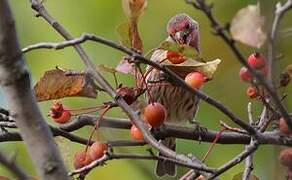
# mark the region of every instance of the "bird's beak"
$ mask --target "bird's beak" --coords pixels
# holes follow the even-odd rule
[[[179,31],[175,33],[175,41],[176,39],[177,43],[182,44],[186,43],[183,41],[185,41],[184,38],[184,32],[180,31]]]

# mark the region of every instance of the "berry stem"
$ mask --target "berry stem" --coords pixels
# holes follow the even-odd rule
[[[87,143],[85,150],[85,152],[87,152],[89,145],[95,131],[96,130],[98,129],[99,123],[102,119],[103,117],[109,109],[113,108],[112,107],[111,105],[107,105],[101,113],[98,119],[97,120],[95,125],[92,129],[88,140]]]
[[[105,108],[107,106],[103,105],[99,105],[99,106],[88,107],[75,109],[68,109],[66,110],[70,111],[71,114],[75,116],[80,115],[86,113],[91,113],[96,112],[100,110]]]
[[[118,82],[117,77],[115,71],[113,74],[116,88],[118,88]]]
[[[228,128],[224,127],[216,134],[216,136],[214,140],[208,149],[208,150],[204,156],[202,160],[203,163],[207,158],[211,152],[214,147],[216,143],[219,139],[220,138],[222,133]]]

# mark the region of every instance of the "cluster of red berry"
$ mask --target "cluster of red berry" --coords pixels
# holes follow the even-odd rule
[[[93,161],[98,159],[102,157],[108,148],[107,144],[103,143],[99,141],[95,141],[90,147],[85,149],[85,151],[79,152],[76,153],[74,157],[74,167],[77,169],[85,166],[89,164]],[[61,102],[57,101],[53,101],[53,103],[51,107],[49,112],[49,116],[53,119],[53,121],[60,124],[63,124],[68,123],[72,115],[69,109],[65,108]]]
[[[252,74],[246,67],[242,67],[240,70],[239,75],[241,80],[245,82],[251,83],[251,86],[248,87],[246,93],[248,97],[253,98],[259,97],[261,94],[259,88],[255,86],[255,79]],[[264,56],[260,53],[256,52],[257,53],[254,53],[249,56],[247,61],[250,66],[261,72],[264,77],[266,77],[268,73],[268,67]]]

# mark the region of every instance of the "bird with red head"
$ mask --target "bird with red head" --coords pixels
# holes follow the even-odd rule
[[[199,45],[199,26],[197,22],[187,15],[185,14],[178,14],[170,19],[167,26],[167,32],[170,38],[176,43],[188,45],[195,48],[198,52],[200,52]]]
[[[152,87],[149,91],[150,95],[146,96],[150,102],[151,99],[161,104],[165,107],[167,113],[166,123],[174,123],[176,124],[194,120],[196,113],[198,109],[199,98],[195,95],[178,86],[174,85],[166,86],[156,86]],[[167,37],[166,41],[174,42],[180,44],[184,45],[188,45],[192,47],[200,53],[199,44],[199,28],[198,23],[189,16],[185,14],[178,14],[171,18],[168,23],[167,28],[168,37]],[[175,164],[168,161],[160,160],[157,163],[156,170],[155,172],[157,176],[162,176],[166,175],[175,176],[176,174],[176,169]],[[166,81],[164,76],[162,72],[158,70],[152,68],[148,65],[147,70],[151,70],[146,77],[147,83],[156,82],[162,82]],[[162,49],[158,49],[151,55],[151,60],[159,63],[163,61],[166,57],[167,51]],[[161,141],[164,145],[171,149],[175,151],[176,143],[175,138],[166,138]]]

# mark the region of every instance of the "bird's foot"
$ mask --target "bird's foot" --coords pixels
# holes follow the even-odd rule
[[[202,137],[203,136],[207,133],[207,128],[204,127],[200,125],[200,123],[196,121],[193,121],[190,123],[194,124],[194,133],[197,134],[198,134],[198,139],[199,143],[201,143]]]

